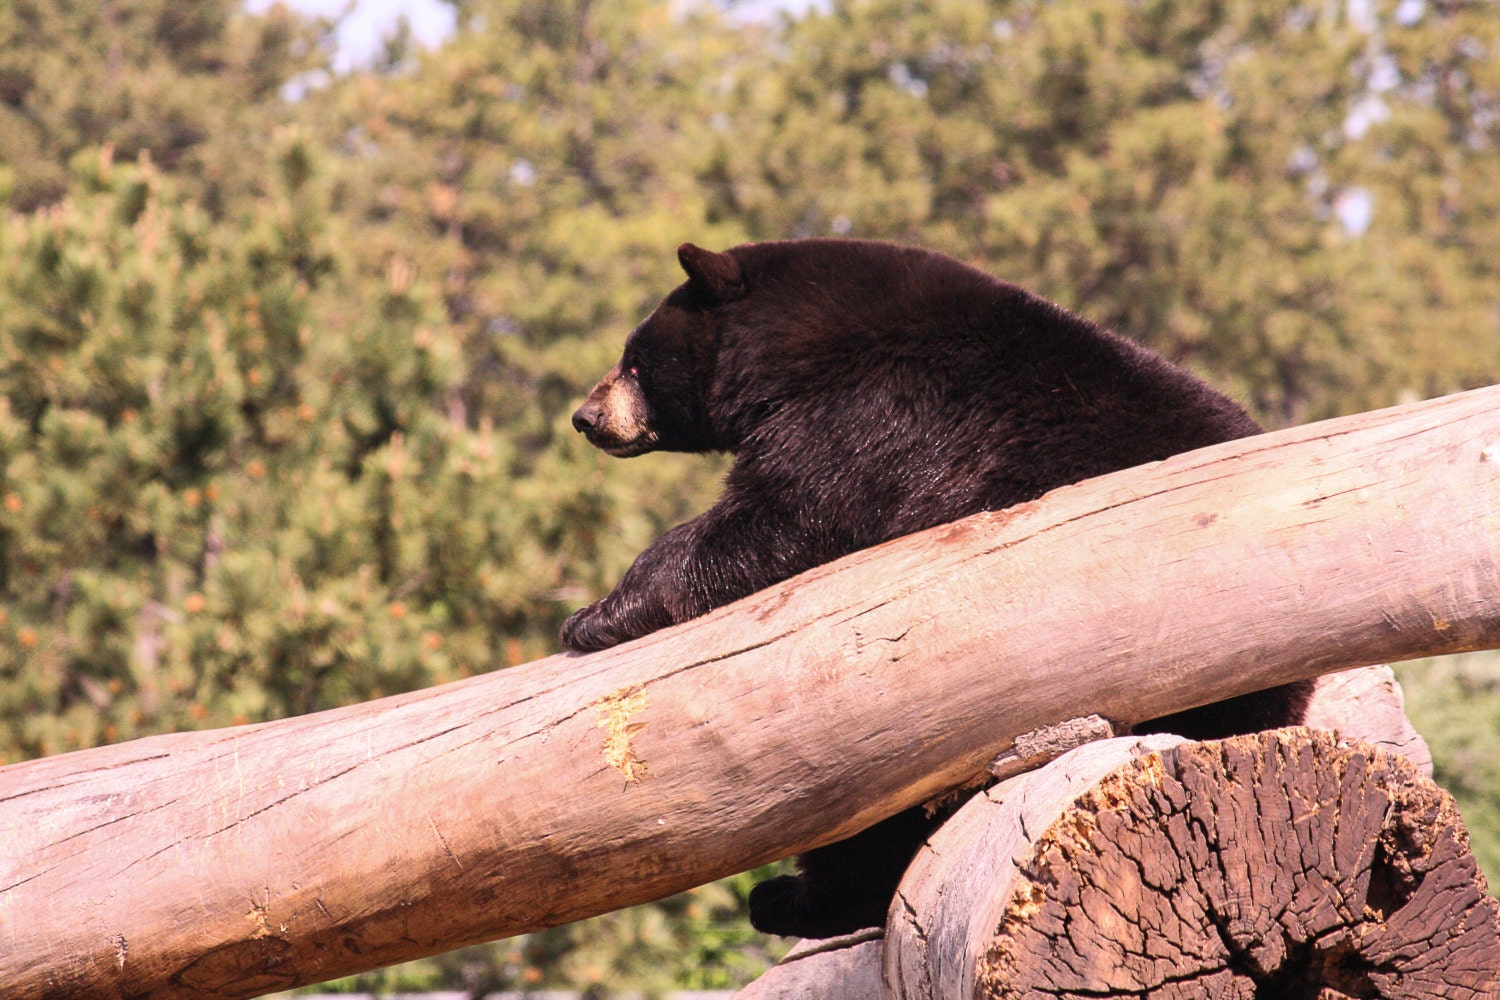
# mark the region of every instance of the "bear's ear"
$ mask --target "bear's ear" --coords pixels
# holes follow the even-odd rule
[[[679,262],[689,278],[689,283],[705,291],[716,301],[726,302],[744,295],[745,289],[742,274],[737,260],[729,253],[717,253],[703,249],[691,243],[684,243],[678,247]]]

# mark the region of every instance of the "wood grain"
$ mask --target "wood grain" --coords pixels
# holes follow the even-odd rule
[[[7,998],[246,997],[556,924],[654,898],[841,837],[978,775],[1019,734],[1092,712],[1121,725],[1343,666],[1500,646],[1500,389],[1488,389],[1217,446],[1058,491],[1024,508],[977,517],[859,553],[682,626],[597,655],[557,657],[442,687],[296,719],[226,730],[159,737],[0,768],[0,983]]]
[[[1500,902],[1488,895],[1452,800],[1403,758],[1320,731],[1295,728],[1161,750],[1121,766],[1072,802],[1027,848],[988,952],[980,964],[976,994],[994,1000],[1042,1000],[1300,997],[1477,1000],[1500,995]]]

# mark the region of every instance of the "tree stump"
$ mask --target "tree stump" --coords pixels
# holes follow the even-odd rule
[[[1500,948],[1496,900],[1488,896],[1452,800],[1401,757],[1305,728],[1171,748],[1119,768],[1075,801],[1036,840],[1010,889],[1003,918],[977,973],[981,994],[998,998],[1067,998],[1306,997],[1312,1000],[1343,998],[1493,997],[1500,993]]]

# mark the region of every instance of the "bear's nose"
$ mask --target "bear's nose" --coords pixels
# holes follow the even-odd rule
[[[579,407],[572,416],[572,423],[576,430],[582,433],[586,433],[597,426],[600,416],[600,407],[596,404],[589,402]]]

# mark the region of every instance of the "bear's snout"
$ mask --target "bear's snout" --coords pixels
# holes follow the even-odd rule
[[[596,401],[588,400],[572,414],[572,424],[579,433],[586,433],[596,428],[602,415],[602,409]]]
[[[603,378],[572,416],[572,425],[593,445],[616,457],[630,457],[656,449],[659,442],[657,432],[650,426],[649,409],[638,385],[633,380],[621,379],[618,365]]]

